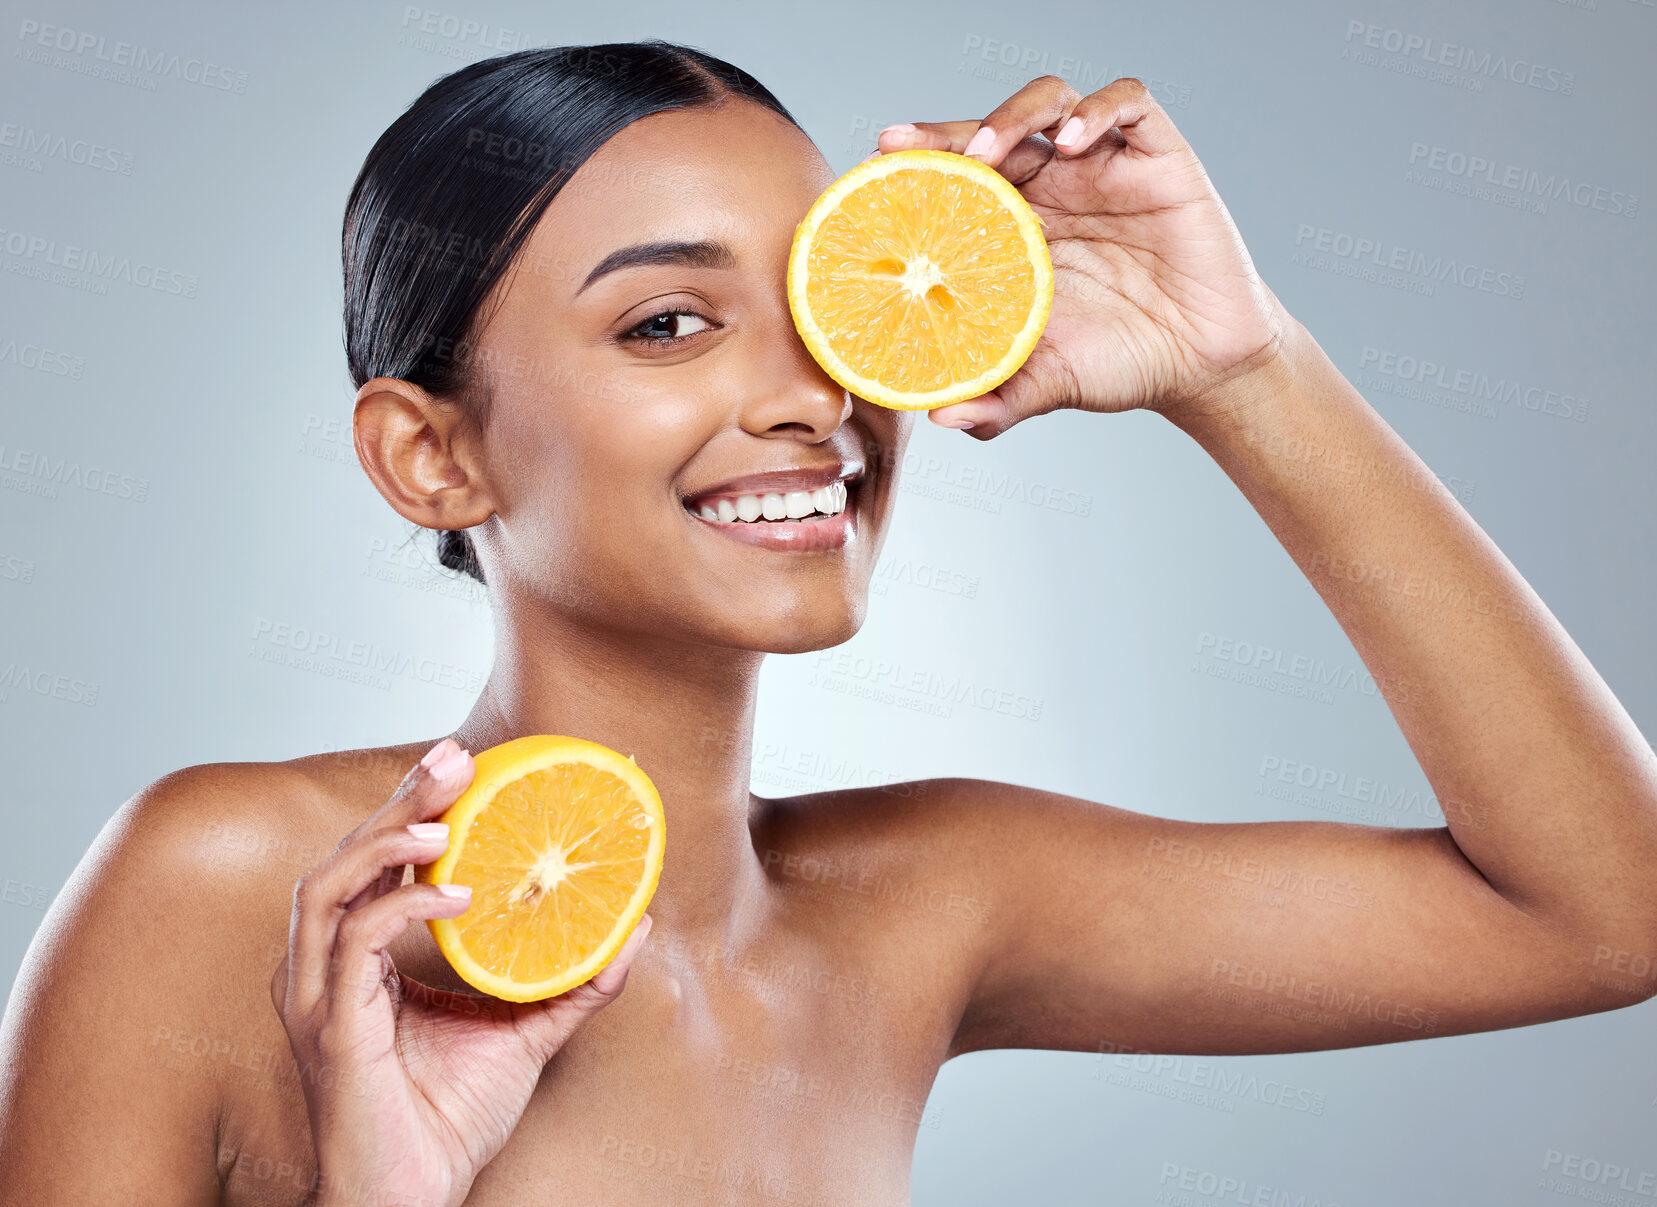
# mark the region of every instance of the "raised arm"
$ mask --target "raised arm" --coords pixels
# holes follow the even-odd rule
[[[1657,993],[1657,760],[1625,711],[1547,608],[1450,494],[1341,376],[1309,335],[1292,324],[1282,360],[1226,392],[1231,405],[1181,422],[1236,482],[1331,608],[1374,676],[1444,810],[1446,827],[1390,829],[1321,821],[1221,824],[1174,822],[1011,786],[958,780],[950,797],[977,840],[975,873],[992,883],[994,933],[954,1051],[1013,1046],[1130,1052],[1246,1053],[1344,1047],[1522,1025],[1637,1004]]]
[[[1491,890],[1524,914],[1578,940],[1593,967],[1612,980],[1618,960],[1594,959],[1599,950],[1657,955],[1657,757],[1601,677],[1526,581],[1438,479],[1352,387],[1301,325],[1290,322],[1282,355],[1259,373],[1221,388],[1222,406],[1171,415],[1232,478],[1323,598],[1371,672],[1442,806],[1453,844]]]
[[[992,395],[931,413],[933,421],[985,439],[1043,411],[1155,409],[1199,442],[1237,484],[1330,607],[1369,668],[1441,803],[1447,826],[1401,830],[1316,822],[1205,825],[1165,821],[1066,797],[980,781],[952,781],[955,825],[977,838],[963,848],[1002,898],[954,1050],[1007,1046],[1242,1052],[1337,1047],[1530,1023],[1640,1002],[1657,990],[1657,757],[1591,665],[1502,553],[1266,289],[1197,159],[1137,80],[1121,80],[1084,99],[1051,76],[1028,85],[983,122],[940,123],[882,137],[882,146],[972,147],[1009,176],[1045,217],[1057,273],[1057,299],[1046,336],[1023,370]]]

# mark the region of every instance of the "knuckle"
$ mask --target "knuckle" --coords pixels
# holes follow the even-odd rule
[[[1146,97],[1150,94],[1147,86],[1139,77],[1120,77],[1113,86],[1120,90],[1139,97]]]
[[[324,1054],[339,1053],[348,1047],[352,1038],[349,1015],[330,1004],[315,1024],[311,1034],[312,1045],[317,1052]]]
[[[596,979],[587,981],[579,989],[586,991],[586,999],[582,1004],[588,1012],[594,1012],[616,1000],[624,990],[630,972],[630,968],[607,989],[596,983]]]
[[[361,859],[374,869],[383,870],[397,862],[393,858],[399,848],[405,845],[412,838],[402,826],[388,826],[365,836],[361,844]]]
[[[337,929],[336,950],[352,949],[360,944],[371,921],[366,906],[346,913]]]

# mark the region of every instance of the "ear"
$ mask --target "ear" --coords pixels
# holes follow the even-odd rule
[[[459,404],[441,399],[403,379],[379,377],[364,383],[357,396],[353,416],[354,442],[361,465],[383,497],[401,516],[423,527],[437,530],[470,528],[490,518],[495,510],[481,471],[480,433]]]

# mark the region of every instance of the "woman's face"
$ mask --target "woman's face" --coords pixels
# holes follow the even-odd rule
[[[493,387],[480,461],[496,519],[481,530],[491,591],[551,602],[596,624],[731,647],[783,652],[819,649],[844,641],[860,628],[913,417],[850,396],[812,360],[792,324],[786,291],[786,265],[795,228],[834,174],[804,133],[758,104],[733,99],[721,106],[656,114],[622,129],[583,165],[545,211],[476,340],[476,354]],[[718,501],[750,513],[741,495],[780,494],[785,504],[792,489],[833,510],[843,491],[844,513],[830,520],[744,522]],[[696,245],[628,253],[655,244]],[[704,518],[703,503],[724,519]]]

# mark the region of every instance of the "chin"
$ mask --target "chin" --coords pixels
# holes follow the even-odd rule
[[[818,606],[777,617],[745,625],[735,644],[767,653],[784,654],[806,653],[838,646],[854,637],[863,625],[867,609],[867,593],[858,593],[837,601],[834,606]]]

